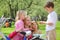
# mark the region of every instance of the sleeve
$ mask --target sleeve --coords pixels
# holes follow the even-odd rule
[[[51,23],[55,24],[57,20],[57,16],[55,14],[51,14],[53,15],[49,15],[51,16],[49,17],[47,22],[51,22]]]
[[[20,31],[22,30],[24,26],[22,22],[16,22],[15,25],[16,32],[17,30]]]

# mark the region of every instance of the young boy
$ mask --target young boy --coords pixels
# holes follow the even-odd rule
[[[42,24],[46,24],[46,28],[47,40],[56,40],[56,27],[57,15],[55,11],[54,10],[54,3],[50,2],[47,2],[47,3],[44,8],[45,8],[48,13],[49,13],[47,17],[47,22],[43,21],[39,22]]]

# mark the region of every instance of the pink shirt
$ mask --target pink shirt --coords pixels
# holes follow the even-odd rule
[[[30,29],[28,28],[24,28],[24,22],[22,20],[18,20],[15,24],[15,28],[16,30],[27,31]]]
[[[22,32],[24,28],[24,24],[22,20],[18,20],[15,24],[15,29],[18,30],[22,30]]]
[[[30,29],[29,28],[25,28],[22,30],[26,31],[30,31]]]

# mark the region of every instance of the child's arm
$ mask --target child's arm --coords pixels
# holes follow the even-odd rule
[[[24,25],[20,22],[18,22],[15,24],[15,28],[16,32],[22,32],[23,28]]]
[[[54,24],[52,22],[48,22],[48,23],[44,21],[40,21],[40,24],[46,24],[51,26],[52,25]]]

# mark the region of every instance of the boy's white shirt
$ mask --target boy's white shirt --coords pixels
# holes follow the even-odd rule
[[[55,29],[56,27],[57,15],[55,11],[53,11],[50,13],[49,14],[47,17],[47,23],[51,22],[52,23],[54,24],[51,26],[47,24],[46,25],[46,31],[49,31]]]

